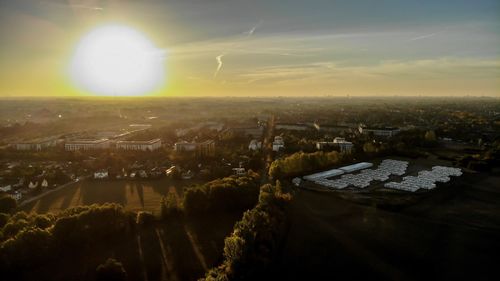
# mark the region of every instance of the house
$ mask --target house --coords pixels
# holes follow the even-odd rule
[[[29,186],[28,184],[28,188],[33,189],[37,188],[38,186],[38,181],[37,181],[34,183],[30,181]]]
[[[11,192],[10,196],[17,201],[18,201],[22,198],[22,194],[18,191],[16,191],[12,193]]]
[[[7,192],[11,190],[12,190],[12,186],[10,185],[3,185],[5,186],[0,186],[0,191]]]
[[[245,168],[244,168],[238,167],[240,168],[234,168],[232,169],[234,172],[236,176],[242,176],[246,175],[246,171]]]
[[[42,189],[43,188],[47,188],[48,186],[48,181],[45,179],[44,179],[41,184]]]
[[[94,173],[94,179],[104,179],[108,178],[109,174],[108,176],[108,171],[104,170],[100,170],[102,171],[98,171]]]
[[[84,150],[84,151],[88,150],[107,149],[110,147],[110,141],[107,139],[81,139],[79,140],[75,140],[67,141],[65,144],[65,150],[70,151]]]
[[[249,151],[250,150],[256,151],[261,149],[262,147],[262,142],[260,141],[256,141],[258,140],[255,139],[251,140],[251,141],[248,147]]]
[[[160,139],[158,138],[146,141],[117,141],[116,144],[116,148],[119,149],[127,150],[144,151],[153,151],[159,149],[160,149],[162,144]]]
[[[278,151],[284,148],[285,147],[284,144],[283,138],[280,136],[275,136],[272,146],[273,151]]]

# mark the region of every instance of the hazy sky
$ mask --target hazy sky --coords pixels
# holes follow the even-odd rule
[[[122,24],[141,31],[159,48],[164,50],[165,84],[156,94],[169,95],[220,95],[229,96],[288,95],[310,96],[317,95],[479,95],[500,96],[500,1],[472,0],[429,1],[381,0],[374,1],[296,0],[164,0],[125,1],[35,0],[0,0],[0,96],[29,95],[33,96],[56,95],[64,96],[82,94],[68,79],[68,66],[80,38],[97,27],[108,24]]]

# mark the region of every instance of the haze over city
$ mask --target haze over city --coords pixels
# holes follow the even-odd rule
[[[499,96],[500,74],[500,60],[499,56],[500,34],[499,2],[492,0],[464,1],[286,1],[204,1],[199,0],[179,1],[97,1],[19,0],[0,2],[0,96],[8,97],[25,96],[142,96],[329,96],[374,96],[438,96]],[[154,72],[158,77],[134,91],[115,87],[111,90],[93,86],[75,77],[73,68],[78,51],[89,34],[110,26],[130,29],[149,43],[150,58],[162,72]],[[124,53],[118,60],[130,61],[130,56]]]
[[[0,281],[134,281],[375,280],[402,281],[435,280],[497,281],[500,233],[500,0],[65,0],[0,0]]]

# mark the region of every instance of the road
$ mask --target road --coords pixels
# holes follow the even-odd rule
[[[262,145],[263,154],[262,158],[263,164],[263,169],[261,175],[261,185],[269,183],[268,171],[270,166],[273,161],[273,155],[272,144],[274,139],[275,125],[276,120],[274,115],[271,115],[268,120],[264,137]]]

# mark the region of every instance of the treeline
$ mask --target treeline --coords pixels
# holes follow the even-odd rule
[[[285,209],[287,204],[291,199],[291,195],[282,191],[281,185],[278,180],[275,187],[269,184],[263,185],[260,189],[258,203],[254,208],[244,213],[242,220],[236,223],[232,234],[225,239],[224,251],[223,253],[224,259],[221,265],[208,271],[204,279],[205,281],[226,280],[259,280],[263,279],[276,257],[281,242],[286,234],[286,218]]]
[[[182,203],[182,207],[186,214],[202,214],[206,212],[231,211],[238,210],[244,210],[252,208],[256,204],[259,192],[259,187],[260,175],[250,170],[247,175],[239,177],[233,176],[215,180],[202,185],[190,188],[185,191]],[[165,209],[162,205],[165,210],[170,209],[165,206]],[[170,201],[166,199],[167,203]]]
[[[120,205],[114,204],[106,204],[100,206],[96,205],[79,207],[68,209],[56,215],[50,214],[27,214],[23,212],[16,213],[3,220],[0,226],[0,273],[3,280],[77,280],[84,279],[82,275],[95,274],[95,270],[101,261],[95,261],[81,260],[87,257],[95,257],[97,249],[108,249],[114,245],[118,248],[117,240],[124,239],[129,239],[135,224],[136,217],[135,213],[124,211]],[[60,264],[60,269],[54,268],[54,264]],[[87,268],[87,272],[81,268],[82,264]]]
[[[310,153],[298,152],[284,158],[276,160],[272,163],[269,169],[269,175],[273,178],[278,178],[289,177],[303,174],[304,172],[308,172],[328,167],[329,166],[339,164],[342,159],[342,155],[336,151],[329,152],[317,151],[319,152]]]

